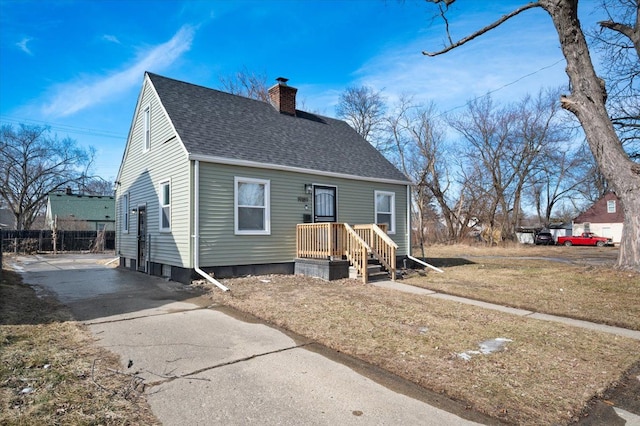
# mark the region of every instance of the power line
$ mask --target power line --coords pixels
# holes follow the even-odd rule
[[[95,129],[78,127],[56,123],[52,123],[44,121],[31,119],[7,116],[0,116],[0,121],[18,124],[32,124],[45,125],[49,127],[53,130],[70,133],[116,139],[126,139],[126,136],[106,130]]]
[[[511,82],[505,84],[495,89],[491,90],[484,94],[476,97],[466,102],[462,105],[456,106],[452,108],[437,115],[439,117],[444,115],[457,109],[462,108],[477,100],[488,96],[503,89],[519,82],[527,78],[547,69],[551,68],[566,60],[562,58],[557,61],[549,65],[540,68],[528,74],[522,76]]]

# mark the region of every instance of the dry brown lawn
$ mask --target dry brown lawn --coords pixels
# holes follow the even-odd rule
[[[419,274],[414,273],[402,282],[436,291],[529,310],[640,330],[640,274],[615,270],[611,268],[618,250],[610,247],[547,247],[517,246],[502,248],[488,248],[457,245],[431,247],[425,251],[428,261],[443,266],[444,275],[428,269]]]
[[[354,280],[326,281],[298,276],[279,275],[223,280],[232,292],[222,293],[214,289],[209,295],[214,301],[254,315],[278,326],[385,369],[420,385],[466,403],[474,409],[511,424],[565,424],[577,420],[592,398],[599,395],[640,360],[640,342],[616,336],[533,319],[523,318],[467,305],[383,289]],[[517,260],[510,269],[505,266],[488,267],[484,259],[473,272],[465,275],[469,283],[472,276],[516,274],[521,279],[538,273],[545,265],[528,266]],[[544,296],[550,291],[564,293],[564,310],[576,305],[568,299],[576,294],[572,285],[564,285],[572,274],[562,275],[555,282],[539,291],[538,300],[553,300],[555,296]],[[510,339],[503,350],[489,354],[472,354],[470,360],[463,359],[460,354],[478,349],[481,342],[497,338]],[[513,287],[508,291],[515,300],[526,289],[538,286],[538,282],[527,278],[525,285]],[[464,287],[450,276],[456,268],[464,269],[474,265],[446,267],[445,279]],[[552,262],[557,269],[586,267]],[[429,282],[437,275],[429,274],[411,280]],[[487,280],[475,286],[489,288],[491,280]],[[618,310],[614,297],[608,311]]]
[[[22,284],[19,276],[13,272],[4,270],[0,284],[0,425],[120,425],[159,424],[141,394],[140,382],[133,376],[117,372],[120,364],[116,356],[96,345],[88,330],[72,320],[69,312],[55,301],[42,295],[37,296],[33,288]]]

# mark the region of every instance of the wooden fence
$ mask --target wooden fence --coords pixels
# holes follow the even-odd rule
[[[0,233],[0,243],[1,251],[7,253],[21,253],[54,252],[53,232],[50,230],[2,230]],[[108,251],[115,250],[115,231],[64,231],[58,230],[56,234],[56,251]]]

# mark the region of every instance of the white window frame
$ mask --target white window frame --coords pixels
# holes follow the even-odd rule
[[[123,193],[122,204],[122,215],[123,219],[122,230],[123,233],[128,234],[129,232],[129,227],[130,209],[129,207],[130,203],[129,194],[128,192],[124,194]]]
[[[148,152],[151,147],[151,136],[150,132],[151,122],[151,104],[147,104],[143,109],[143,152]]]
[[[234,233],[237,235],[270,235],[270,180],[234,176]],[[264,185],[264,211],[264,229],[260,230],[243,230],[239,229],[239,208],[246,207],[257,208],[254,206],[243,206],[238,204],[238,188],[240,183],[252,183]]]
[[[387,231],[388,234],[396,234],[396,216],[395,199],[396,195],[395,192],[385,191],[379,191],[375,190],[374,193],[374,223],[378,224],[378,213],[385,214],[391,214],[391,218],[389,228]],[[378,212],[378,206],[377,199],[379,195],[382,196],[390,196],[390,204],[391,212]]]
[[[616,200],[608,200],[607,203],[607,213],[616,213]]]
[[[158,187],[159,192],[158,194],[159,216],[159,232],[171,232],[172,211],[171,204],[172,198],[171,183],[171,179],[167,179],[159,182]],[[165,208],[168,208],[168,217],[169,227],[163,227],[163,213]],[[164,203],[164,187],[168,184],[169,192],[169,198],[168,203]]]

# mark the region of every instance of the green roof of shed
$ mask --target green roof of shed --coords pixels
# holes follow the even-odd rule
[[[71,217],[76,220],[97,221],[102,222],[115,221],[115,200],[113,196],[99,196],[58,193],[49,194],[50,211],[51,217],[66,218]]]

